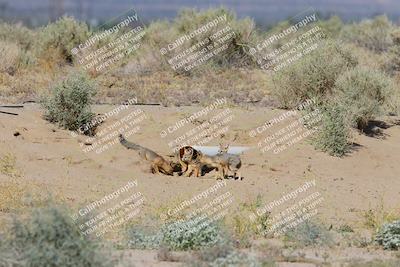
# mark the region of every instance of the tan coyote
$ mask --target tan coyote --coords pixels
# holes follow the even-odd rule
[[[199,160],[199,156],[200,156],[199,152],[192,147],[188,146],[186,146],[179,149],[178,154],[178,160],[181,166],[181,173],[188,177],[192,175],[193,174],[197,177],[201,176],[201,168]]]
[[[122,145],[128,149],[131,149],[137,151],[137,152],[141,158],[143,160],[147,161],[151,163],[150,168],[151,168],[151,172],[154,173],[159,174],[159,172],[161,172],[168,175],[173,175],[173,169],[170,162],[166,160],[161,156],[155,152],[149,149],[133,143],[129,142],[124,138],[122,134],[119,135],[119,140]]]
[[[197,177],[201,176],[201,173],[203,165],[206,165],[217,169],[216,179],[224,179],[224,171],[227,167],[224,165],[225,161],[217,155],[218,156],[210,156],[206,155],[190,146],[185,146],[180,149],[178,155],[180,165],[181,163],[182,174],[188,177],[192,175],[192,174]]]
[[[242,162],[241,164],[241,159],[239,155],[228,153],[229,147],[229,143],[227,144],[220,143],[219,150],[217,156],[224,162],[223,167],[224,165],[224,172],[223,170],[224,176],[228,174],[228,170],[234,173],[233,174],[234,179],[238,179],[242,180],[239,170],[241,168]],[[238,174],[238,177],[236,177],[236,174]]]

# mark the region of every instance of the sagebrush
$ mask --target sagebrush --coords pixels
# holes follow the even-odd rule
[[[76,131],[82,126],[90,122],[94,117],[94,113],[91,112],[91,105],[93,102],[92,98],[96,93],[95,84],[88,76],[79,72],[70,74],[67,78],[52,88],[49,96],[44,96],[41,103],[45,111],[44,116],[45,119],[53,123],[57,123],[61,127],[70,130]],[[95,130],[90,128],[89,133],[91,133],[90,130]]]

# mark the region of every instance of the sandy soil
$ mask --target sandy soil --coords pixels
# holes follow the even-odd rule
[[[354,220],[354,211],[363,210],[378,207],[382,200],[387,209],[397,208],[400,191],[399,166],[400,148],[400,127],[396,125],[383,130],[384,138],[370,137],[356,133],[354,140],[359,145],[352,153],[343,158],[337,158],[315,150],[307,141],[303,140],[277,155],[270,152],[263,153],[256,147],[260,137],[251,138],[247,132],[262,124],[267,120],[285,111],[256,108],[248,110],[233,108],[234,120],[230,122],[229,135],[237,134],[237,139],[233,144],[253,147],[242,155],[243,164],[242,171],[244,177],[242,181],[228,180],[228,186],[238,201],[251,199],[260,193],[266,202],[279,198],[284,193],[301,186],[307,178],[316,180],[316,189],[326,198],[321,211],[321,216],[334,220]],[[72,137],[68,131],[62,130],[42,119],[40,109],[35,105],[29,105],[17,112],[21,115],[15,116],[1,115],[0,126],[1,141],[0,146],[2,154],[9,152],[16,156],[18,168],[23,172],[23,179],[44,183],[49,191],[61,191],[68,198],[81,202],[91,198],[95,199],[124,185],[130,180],[137,179],[140,191],[155,204],[167,201],[178,195],[190,196],[214,184],[213,172],[200,178],[173,177],[145,173],[140,166],[139,156],[133,151],[127,150],[118,144],[99,154],[93,152],[83,153],[79,141],[85,140],[85,136]],[[190,115],[201,108],[192,107],[176,108],[154,107],[140,107],[148,117],[140,123],[139,133],[126,138],[165,156],[172,153],[167,143],[172,138],[160,138],[160,132],[184,117]],[[98,130],[104,129],[131,111],[126,110],[104,122]],[[114,108],[111,106],[97,106],[94,111],[104,113]],[[212,140],[209,145],[218,145],[219,140]],[[16,137],[12,135],[16,130],[22,134]]]
[[[345,223],[357,227],[362,227],[360,212],[372,209],[384,209],[388,211],[399,209],[400,189],[400,141],[400,127],[395,123],[399,119],[395,117],[383,118],[389,127],[381,128],[382,136],[374,137],[354,133],[354,141],[358,146],[345,158],[337,158],[315,150],[305,138],[279,154],[269,152],[261,153],[256,144],[261,140],[260,136],[250,137],[248,132],[271,118],[286,111],[264,108],[236,108],[231,108],[234,118],[229,124],[228,137],[236,136],[235,144],[252,147],[242,155],[242,169],[243,181],[227,179],[227,188],[234,197],[233,205],[254,200],[259,193],[264,203],[278,199],[284,194],[299,187],[307,181],[315,179],[316,185],[313,192],[317,191],[325,198],[318,210],[317,218],[336,227]],[[21,173],[21,182],[38,184],[42,191],[62,196],[69,206],[76,207],[101,198],[133,180],[138,180],[138,189],[146,198],[143,214],[157,206],[189,198],[215,184],[214,173],[211,172],[200,178],[159,175],[143,172],[143,165],[134,151],[127,150],[118,143],[100,154],[93,152],[83,153],[85,136],[73,137],[67,130],[62,130],[42,119],[40,107],[35,104],[27,104],[24,109],[17,110],[18,116],[0,115],[0,156],[10,153],[16,157],[16,167]],[[166,156],[172,153],[168,143],[173,135],[161,139],[160,132],[181,119],[201,109],[201,107],[179,107],[140,106],[129,108],[110,118],[97,129],[104,130],[136,108],[142,109],[147,117],[141,122],[139,132],[126,138]],[[94,112],[105,113],[116,107],[103,105],[94,107]],[[206,145],[218,145],[219,140],[215,139]],[[3,174],[0,178],[3,181],[11,178]],[[195,124],[184,126],[189,131]],[[297,117],[290,117],[287,122],[293,121]],[[13,135],[17,130],[21,134],[17,136]]]

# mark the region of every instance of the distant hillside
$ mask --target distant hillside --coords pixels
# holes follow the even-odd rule
[[[177,11],[184,7],[194,7],[203,8],[214,7],[223,5],[236,11],[240,18],[247,16],[254,18],[260,24],[270,24],[287,18],[309,7],[313,7],[324,16],[328,16],[332,14],[337,14],[345,20],[359,20],[359,19],[385,13],[393,20],[398,21],[400,16],[400,1],[396,0],[299,0],[221,0],[217,1],[205,0],[153,0],[151,1],[145,0],[35,0],[29,2],[25,0],[0,0],[0,17],[9,20],[23,20],[30,24],[36,25],[46,23],[49,19],[53,19],[64,13],[67,13],[74,16],[94,23],[106,20],[123,12],[130,7],[135,7],[139,13],[143,20],[147,21],[161,18],[171,18],[175,16]]]

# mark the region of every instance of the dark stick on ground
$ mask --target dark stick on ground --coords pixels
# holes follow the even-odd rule
[[[17,115],[19,114],[8,112],[0,111],[0,113],[11,115]]]

